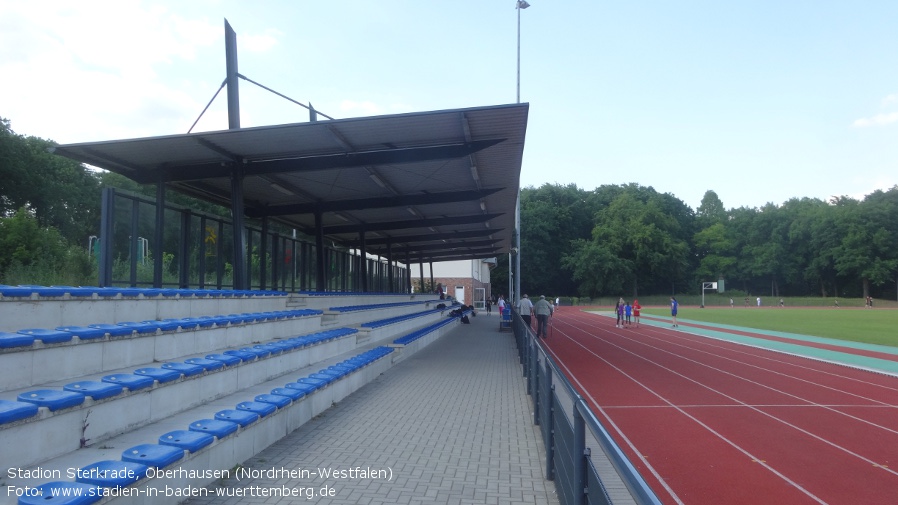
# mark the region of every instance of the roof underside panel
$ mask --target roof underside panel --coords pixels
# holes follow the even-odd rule
[[[144,183],[165,182],[170,188],[229,207],[232,173],[242,173],[245,211],[250,218],[267,216],[289,226],[313,234],[315,223],[314,211],[320,211],[328,239],[346,245],[358,244],[363,232],[366,242],[383,243],[423,261],[491,256],[511,249],[529,104],[508,105],[302,123],[158,137],[57,146],[54,152]],[[484,239],[495,245],[484,247]]]

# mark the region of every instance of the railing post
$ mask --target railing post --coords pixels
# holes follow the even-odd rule
[[[573,408],[573,422],[574,438],[573,442],[574,460],[574,484],[575,496],[579,496],[578,502],[585,505],[586,495],[586,469],[585,422],[583,417],[578,408],[577,404],[583,401],[579,396],[575,400]]]
[[[554,416],[555,394],[555,386],[552,382],[551,373],[547,371],[548,384],[547,413],[548,425],[544,427],[544,433],[546,433],[545,447],[546,451],[546,479],[550,481],[554,481],[554,447],[555,443],[554,436]],[[547,362],[546,367],[550,366]]]
[[[533,402],[534,406],[533,419],[534,425],[540,425],[540,412],[542,407],[541,383],[541,372],[540,361],[538,357],[538,350],[537,352],[537,356],[534,367],[534,385]]]

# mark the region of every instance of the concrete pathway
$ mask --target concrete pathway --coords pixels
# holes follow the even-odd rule
[[[498,316],[481,313],[426,348],[399,363],[365,387],[236,469],[231,477],[207,488],[208,496],[191,499],[190,504],[298,503],[304,501],[322,504],[557,504],[553,482],[544,480],[544,454],[538,427],[532,424],[532,404],[527,394],[512,334],[498,331]]]

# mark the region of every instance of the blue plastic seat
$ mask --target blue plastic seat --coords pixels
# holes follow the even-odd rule
[[[64,290],[68,294],[73,297],[92,297],[93,295],[98,293],[98,288],[92,287],[85,287],[63,286],[50,286],[53,288],[59,288]]]
[[[64,390],[80,393],[95,400],[103,399],[115,396],[123,392],[123,386],[109,382],[93,381],[79,381],[68,384],[63,387]]]
[[[307,377],[302,377],[295,382],[298,384],[305,384],[314,387],[315,390],[324,388],[328,383],[328,381],[320,379],[316,379]]]
[[[32,335],[28,335],[16,333],[12,333],[0,332],[0,348],[8,348],[32,346],[36,338]]]
[[[254,345],[253,349],[262,351],[266,352],[270,355],[274,356],[283,353],[284,349],[278,346],[270,344],[261,344],[259,345]]]
[[[260,416],[256,413],[244,410],[228,409],[217,412],[214,416],[216,420],[229,421],[237,424],[243,427],[247,426],[259,420]]]
[[[103,498],[101,488],[95,485],[77,482],[53,481],[36,486],[18,498],[18,505],[86,505],[94,503]]]
[[[151,368],[141,368],[134,371],[135,374],[147,376],[152,378],[159,382],[160,384],[170,382],[181,378],[182,374],[178,371],[167,369],[155,368],[149,367]]]
[[[166,332],[167,331],[177,331],[181,327],[181,323],[179,320],[169,319],[164,320],[153,320],[143,321],[143,323],[156,325],[160,331]]]
[[[133,329],[125,326],[121,326],[113,324],[92,324],[87,327],[104,330],[108,334],[113,337],[118,336],[129,336],[133,334]]]
[[[323,372],[319,372],[311,374],[306,378],[304,380],[316,379],[325,381],[326,384],[329,384],[339,379],[339,375],[335,373]]]
[[[217,360],[208,359],[200,358],[190,358],[185,360],[186,364],[201,366],[204,370],[209,371],[217,370],[223,368],[225,364],[223,361]]]
[[[190,423],[189,430],[203,433],[207,433],[214,436],[218,439],[221,439],[237,431],[240,425],[234,422],[216,419],[203,419]]]
[[[154,378],[146,375],[128,374],[116,374],[104,376],[101,381],[120,385],[127,388],[130,391],[134,391],[151,387],[156,383]]]
[[[62,330],[38,329],[23,329],[16,332],[21,334],[34,336],[38,340],[40,340],[46,344],[67,342],[73,340],[74,334],[70,332]]]
[[[212,435],[196,431],[184,430],[177,430],[166,433],[159,437],[158,442],[162,445],[167,445],[186,450],[192,453],[197,451],[213,443],[215,439]]]
[[[120,461],[121,460],[106,460],[90,464],[79,469],[75,476],[77,482],[109,488],[120,488],[125,487],[145,477],[149,471],[149,467],[140,463]]]
[[[285,396],[289,398],[294,401],[298,400],[306,396],[306,391],[303,389],[299,389],[287,387],[279,388],[272,389],[271,394],[274,395]]]
[[[207,326],[202,326],[200,321],[196,318],[181,318],[177,319],[163,319],[163,322],[177,322],[182,330],[194,330],[200,327],[211,327],[214,322],[208,322]]]
[[[242,350],[227,350],[222,354],[234,356],[239,358],[244,362],[256,360],[258,356],[255,352],[251,352]]]
[[[260,417],[264,417],[273,413],[278,409],[274,404],[251,401],[247,401],[245,402],[241,402],[236,405],[236,409],[242,411],[246,411],[258,414]]]
[[[210,354],[205,356],[206,359],[219,361],[228,366],[233,366],[238,364],[242,362],[241,358],[237,356],[225,354]]]
[[[260,348],[258,349],[254,347],[245,347],[240,349],[240,351],[251,353],[256,355],[260,359],[268,357],[271,353],[270,350],[262,349]]]
[[[216,324],[216,320],[210,316],[199,316],[197,317],[185,317],[180,319],[184,324],[181,325],[183,329],[192,328],[190,329],[201,328],[209,328]]]
[[[266,344],[271,346],[276,347],[282,352],[290,351],[296,348],[296,344],[292,340],[286,339],[288,340],[280,340]]]
[[[18,400],[41,406],[47,407],[50,411],[55,411],[80,405],[84,402],[85,396],[84,394],[69,391],[49,390],[37,390],[22,393],[17,396]]]
[[[139,288],[121,287],[117,288],[112,288],[116,293],[118,295],[124,297],[131,298],[135,298],[141,295],[144,290]]]
[[[274,405],[279,409],[287,406],[292,403],[292,398],[283,395],[269,394],[261,394],[254,397],[254,402],[265,403]]]
[[[101,339],[105,337],[106,331],[102,329],[80,326],[61,326],[56,328],[56,330],[64,331],[68,332],[82,340],[86,340]]]
[[[163,468],[183,458],[184,456],[184,450],[176,447],[156,444],[143,444],[124,450],[121,457],[122,461],[133,462],[156,468]]]
[[[205,370],[203,366],[186,363],[167,362],[161,365],[162,369],[174,370],[180,372],[186,377],[198,375],[202,374]]]
[[[20,420],[29,418],[37,415],[39,411],[37,404],[16,401],[0,400],[0,424],[11,423]]]
[[[66,288],[55,287],[45,286],[26,286],[33,289],[39,296],[43,297],[54,298],[63,297],[67,292]]]
[[[5,297],[21,298],[22,297],[30,297],[34,293],[34,289],[29,287],[18,286],[14,286],[2,285],[0,288],[0,293]]]
[[[251,318],[244,314],[229,314],[225,316],[219,316],[228,323],[232,325],[245,324],[243,323],[253,322],[255,318]]]
[[[139,334],[151,334],[155,333],[159,329],[160,325],[154,321],[150,322],[126,322],[116,323],[120,326],[126,327],[131,329]]]

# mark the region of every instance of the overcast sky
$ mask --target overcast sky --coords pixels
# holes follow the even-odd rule
[[[727,208],[779,204],[793,197],[862,196],[898,185],[898,3],[893,0],[831,1],[825,0],[641,1],[531,0],[531,7],[521,12],[521,100],[531,104],[521,179],[523,186],[574,183],[587,190],[606,184],[638,183],[676,196],[695,209],[706,191],[715,190]],[[161,0],[1,0],[0,5],[0,116],[10,120],[15,132],[68,143],[185,133],[224,79],[224,18],[238,33],[239,68],[243,75],[337,118],[515,103],[517,13],[515,0],[316,0]],[[241,80],[241,125],[252,126],[307,121],[307,111]],[[227,129],[227,110],[222,92],[194,131]]]

